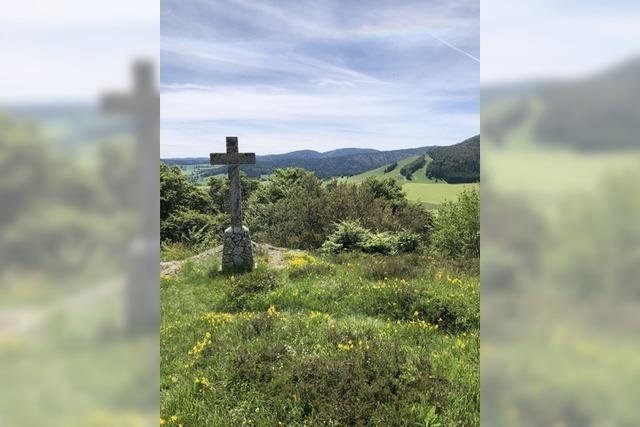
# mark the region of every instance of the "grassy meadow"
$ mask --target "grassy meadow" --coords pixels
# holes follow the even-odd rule
[[[455,200],[465,187],[474,187],[479,188],[479,184],[458,184],[436,183],[426,183],[406,182],[401,186],[407,195],[408,200],[420,202],[429,208],[436,208],[446,201],[451,201]]]
[[[215,260],[187,261],[177,275],[161,277],[161,423],[170,426],[224,426],[417,425],[424,426],[479,425],[479,279],[477,261],[455,262],[418,254],[381,256],[358,253],[326,255],[297,252],[286,254],[287,266],[278,270],[268,268],[268,254],[259,254],[259,267],[251,273],[235,276],[222,275]]]
[[[352,182],[359,183],[370,177],[383,178],[393,178],[399,182],[406,193],[408,200],[419,202],[429,209],[435,209],[447,200],[451,201],[455,200],[465,186],[479,186],[479,184],[448,184],[444,182],[437,182],[426,177],[426,170],[431,160],[427,155],[427,161],[425,165],[414,173],[411,182],[400,174],[400,169],[420,156],[412,156],[397,162],[397,166],[393,171],[385,173],[384,171],[390,165],[385,165],[375,169],[348,178],[347,181]]]
[[[376,168],[348,178],[348,181],[353,182],[361,182],[369,177],[386,178],[390,177],[403,182],[407,181],[405,177],[400,174],[400,169],[415,160],[421,156],[411,156],[397,162],[397,167],[392,171],[385,173],[385,169],[390,165],[386,164],[378,168]],[[426,169],[431,160],[431,158],[427,156],[427,163],[422,167],[414,172],[411,182],[421,183],[426,182],[435,182],[426,176]]]

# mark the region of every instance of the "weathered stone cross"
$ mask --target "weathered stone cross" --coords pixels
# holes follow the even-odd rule
[[[225,232],[222,266],[223,271],[247,271],[253,269],[253,261],[251,241],[248,229],[242,225],[241,191],[239,169],[239,164],[253,164],[256,162],[255,157],[255,153],[238,153],[238,137],[226,137],[226,153],[210,153],[210,161],[212,165],[220,165],[224,164],[228,165],[228,175],[230,182],[230,194],[231,226]]]
[[[133,84],[130,92],[124,93],[110,91],[102,96],[101,107],[105,113],[126,114],[133,118],[136,134],[135,175],[130,187],[134,197],[132,217],[140,221],[135,231],[130,234],[131,240],[125,291],[126,299],[126,314],[127,326],[130,331],[143,330],[157,330],[159,319],[159,289],[158,285],[159,269],[158,265],[159,247],[158,199],[159,189],[159,123],[160,101],[156,80],[155,66],[151,61],[139,60],[133,64]]]

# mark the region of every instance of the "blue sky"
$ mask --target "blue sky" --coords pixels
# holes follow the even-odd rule
[[[84,103],[96,103],[102,93],[108,90],[127,90],[131,80],[130,69],[132,59],[147,58],[157,62],[159,54],[159,6],[157,0],[111,0],[107,2],[94,0],[26,0],[15,2],[4,2],[0,20],[0,51],[2,55],[2,64],[0,68],[0,104],[44,104],[77,102]]]
[[[328,150],[344,147],[366,147],[384,150],[435,144],[449,145],[479,132],[479,5],[477,0],[364,1],[326,0],[319,1],[163,0],[161,6],[161,88],[162,100],[161,153],[163,157],[207,156],[209,152],[223,150],[225,135],[239,136],[241,151],[254,151],[260,154],[279,153],[302,149]]]

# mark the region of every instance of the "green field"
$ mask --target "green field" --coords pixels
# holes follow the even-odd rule
[[[388,164],[348,178],[347,181],[352,182],[361,182],[370,177],[376,177],[381,178],[390,177],[395,179],[400,182],[409,200],[420,202],[429,208],[436,208],[447,200],[455,200],[460,192],[467,186],[477,186],[480,184],[449,184],[442,182],[436,182],[426,177],[426,169],[431,161],[428,156],[426,165],[414,173],[411,182],[399,173],[401,168],[416,159],[419,156],[414,156],[398,161],[398,165],[394,171],[387,173],[383,173]]]
[[[593,189],[611,174],[620,171],[637,169],[640,165],[640,155],[639,151],[590,153],[582,153],[560,148],[546,147],[500,149],[487,145],[482,158],[483,178],[488,178],[494,188],[501,191],[518,193],[523,192],[530,195],[543,196],[556,196],[578,191],[589,191]]]
[[[435,183],[422,183],[406,182],[402,186],[409,200],[421,202],[427,206],[434,208],[440,205],[446,200],[455,201],[459,193],[466,187],[474,186],[478,188],[479,184],[457,184]]]
[[[399,173],[401,168],[416,159],[419,156],[412,156],[399,161],[396,169],[387,173],[383,173],[388,164],[372,170],[347,178],[347,182],[361,182],[370,177],[374,177],[383,178],[388,177],[396,179],[402,186],[409,200],[420,202],[429,208],[436,208],[447,200],[455,200],[460,192],[464,189],[465,185],[472,185],[476,186],[480,184],[449,184],[442,182],[437,182],[426,177],[426,169],[431,160],[428,156],[426,165],[414,173],[411,182]],[[196,170],[196,166],[189,165],[180,168],[188,176]],[[207,187],[207,181],[203,180],[197,183],[198,186]]]
[[[348,178],[348,182],[363,182],[366,178],[374,176],[379,178],[390,177],[402,182],[409,182],[420,183],[435,182],[426,177],[426,168],[431,161],[431,158],[427,157],[427,161],[426,165],[414,173],[411,181],[407,181],[405,177],[400,174],[401,168],[419,157],[420,156],[413,156],[398,161],[398,165],[393,171],[386,173],[384,171],[390,164],[386,164],[382,166]]]
[[[163,276],[161,282],[161,423],[172,426],[267,426],[290,425],[300,426],[343,425],[426,426],[479,425],[479,278],[476,265],[470,264],[463,269],[427,255],[383,257],[362,254],[322,257],[297,252],[289,254],[284,270],[268,268],[268,259],[262,253],[257,271],[245,275],[225,276],[219,273],[217,261],[188,262],[177,276]]]

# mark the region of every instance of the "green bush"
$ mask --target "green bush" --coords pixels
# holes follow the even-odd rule
[[[221,239],[221,234],[225,225],[226,215],[222,214],[214,216],[196,211],[186,209],[171,213],[167,219],[161,222],[161,234],[163,242],[178,242],[189,248],[198,250],[213,246],[219,243]]]
[[[363,227],[358,222],[352,221],[342,221],[337,225],[336,229],[329,237],[322,247],[322,251],[326,253],[336,253],[354,251],[361,251],[367,253],[389,255],[401,253],[414,252],[418,249],[420,241],[420,236],[416,233],[407,231],[374,233]]]
[[[256,238],[265,240],[274,245],[290,248],[310,249],[319,247],[326,238],[330,222],[327,215],[326,194],[319,179],[311,173],[295,169],[283,171],[270,178],[258,188],[252,197],[246,217],[248,226],[255,234]]]
[[[160,218],[162,222],[175,213],[182,210],[190,210],[202,213],[213,213],[212,206],[207,194],[190,182],[182,173],[179,167],[166,165],[165,163],[160,163]]]
[[[372,233],[367,229],[361,226],[358,222],[352,221],[343,221],[336,225],[336,230],[330,235],[327,241],[323,244],[322,249],[324,252],[334,253],[346,251],[360,250],[372,237]]]
[[[311,249],[320,247],[327,239],[334,224],[347,221],[356,222],[363,227],[374,232],[395,232],[405,229],[420,235],[422,240],[426,240],[432,225],[432,215],[419,204],[407,201],[406,196],[399,184],[393,179],[369,178],[360,184],[335,181],[323,183],[312,173],[296,168],[278,170],[258,186],[248,201],[245,219],[255,238],[263,240],[278,246],[302,249]],[[330,247],[333,252],[341,251],[341,247]]]
[[[226,282],[227,287],[225,295],[225,300],[229,309],[234,310],[240,310],[246,308],[249,301],[254,295],[267,292],[273,290],[278,287],[280,280],[279,275],[275,271],[270,269],[263,265],[259,265],[256,269],[251,272],[237,275],[231,275]]]
[[[397,249],[395,236],[388,232],[383,232],[370,235],[368,239],[362,244],[360,248],[363,252],[370,253],[376,253],[384,255],[388,255],[396,253]]]
[[[454,258],[458,257],[475,258],[480,257],[480,196],[479,189],[473,187],[464,189],[455,202],[446,201],[440,208],[435,222],[435,228],[431,237],[433,248],[438,252],[447,257]]]
[[[408,231],[400,231],[395,234],[395,248],[398,253],[409,253],[417,251],[419,247],[420,243],[420,236],[416,233]]]

